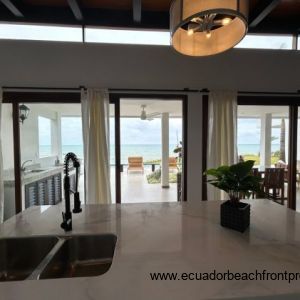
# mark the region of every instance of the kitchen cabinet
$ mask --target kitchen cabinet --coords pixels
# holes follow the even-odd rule
[[[62,192],[61,173],[56,174],[39,180],[26,185],[25,186],[25,208],[27,208],[36,205],[54,205],[62,201]]]

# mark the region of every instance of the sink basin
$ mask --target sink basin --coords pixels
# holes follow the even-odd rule
[[[36,237],[16,238],[12,238],[0,239],[0,281],[8,281],[23,280],[27,278],[37,267],[41,262],[47,255],[55,245],[58,241],[58,238],[51,236],[44,237]]]
[[[111,266],[116,243],[117,237],[112,234],[106,234],[104,235],[95,235],[75,236],[69,237],[55,254],[41,273],[39,279],[61,278],[80,277],[98,276],[107,272]]]
[[[82,235],[62,237],[49,236],[12,238],[0,239],[0,281],[16,281],[34,279],[41,279],[98,276],[106,273],[109,269],[112,263],[117,237],[112,234],[105,234],[101,235]]]

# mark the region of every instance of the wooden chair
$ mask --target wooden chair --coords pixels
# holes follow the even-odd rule
[[[177,161],[176,157],[169,157],[169,170],[176,170],[176,171],[178,170]]]
[[[127,174],[130,171],[138,171],[144,173],[144,170],[143,157],[128,157],[128,163]]]
[[[255,199],[265,198],[264,192],[263,190],[263,186],[261,192],[253,192],[252,194],[252,198]],[[261,173],[260,173],[258,168],[252,168],[251,173],[252,175],[260,178],[262,177]]]
[[[264,191],[269,198],[276,202],[280,201],[281,204],[284,205],[284,191],[285,173],[285,169],[283,168],[266,168],[265,170],[263,183],[263,187]]]
[[[285,182],[288,182],[288,163],[287,165],[284,161],[280,160],[276,163],[275,164],[275,168],[283,168],[285,170],[284,177]]]

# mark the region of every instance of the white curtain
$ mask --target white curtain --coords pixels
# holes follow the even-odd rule
[[[2,89],[0,89],[0,223],[2,223],[4,219],[4,191],[3,174],[3,166],[2,147],[1,133],[2,111]]]
[[[91,204],[107,204],[111,203],[110,180],[109,147],[109,98],[107,90],[95,89],[87,89],[87,91],[82,91],[81,99],[83,136],[84,148],[85,180],[85,189],[86,203]]]
[[[230,165],[237,162],[237,93],[229,91],[213,91],[209,93],[208,116],[208,138],[207,161],[207,169],[216,168],[222,165]],[[208,200],[220,200],[226,198],[226,194],[208,184]]]

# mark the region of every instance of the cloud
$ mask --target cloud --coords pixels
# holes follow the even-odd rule
[[[121,118],[121,144],[161,144],[161,120],[157,118],[151,121],[144,121],[137,118]],[[62,141],[64,145],[82,145],[82,133],[81,118],[77,117],[64,117],[61,124],[62,130]],[[174,119],[170,119],[169,128],[169,136],[170,144],[175,144],[182,140],[182,119]],[[114,120],[115,119],[111,118],[110,123],[110,140],[113,145],[114,143]]]

